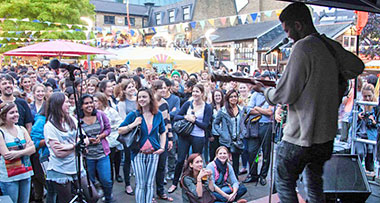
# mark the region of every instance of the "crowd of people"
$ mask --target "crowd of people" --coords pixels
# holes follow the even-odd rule
[[[201,197],[206,202],[248,202],[243,196],[248,192],[243,183],[266,185],[269,172],[273,122],[284,123],[284,106],[275,104],[288,104],[291,115],[285,125],[289,126],[278,149],[276,182],[280,195],[284,200],[292,198],[293,186],[304,166],[290,171],[297,159],[295,152],[289,157],[289,150],[293,149],[300,153],[308,154],[310,149],[316,149],[324,155],[318,154],[321,164],[315,165],[318,170],[331,155],[332,147],[331,139],[334,129],[334,116],[324,115],[330,123],[322,119],[317,121],[304,104],[319,100],[324,104],[331,98],[318,96],[319,78],[306,77],[309,72],[302,70],[292,54],[289,65],[300,68],[299,72],[293,73],[285,72],[276,89],[235,82],[221,82],[211,81],[208,70],[189,74],[181,70],[173,70],[169,73],[157,73],[154,69],[140,68],[131,71],[127,66],[112,68],[101,68],[92,72],[76,72],[75,81],[69,81],[67,69],[52,70],[47,64],[36,68],[32,66],[6,67],[0,77],[0,154],[0,186],[2,194],[7,195],[16,203],[37,202],[67,203],[75,196],[80,182],[86,202],[96,202],[100,197],[105,202],[114,202],[113,187],[115,181],[124,182],[126,195],[133,195],[137,203],[150,203],[159,200],[175,201],[170,194],[181,188],[183,202],[193,202]],[[377,109],[365,106],[359,115],[360,129],[358,135],[368,139],[377,139]],[[363,144],[357,144],[356,148],[365,162],[368,170],[373,170],[373,148]],[[350,114],[349,106],[351,94],[342,99],[342,134],[347,133],[349,128],[347,118]],[[131,132],[139,127],[139,139],[136,146],[129,147],[117,138]],[[365,101],[375,101],[374,87],[369,81],[361,86],[361,95]],[[184,120],[192,124],[191,132],[187,135],[178,134],[174,129],[175,123]],[[294,13],[285,9],[282,15],[285,31],[295,39],[299,40],[286,23]],[[268,71],[254,74],[257,79],[276,80],[277,76]],[[85,148],[79,166],[76,160],[75,151],[80,141]],[[320,134],[325,129],[329,137],[308,137],[313,134]],[[339,102],[334,96],[334,101],[328,109],[334,109]],[[326,85],[322,91],[332,91],[332,86]],[[312,124],[318,132],[307,132]],[[83,140],[78,137],[79,128],[85,136]],[[235,71],[234,76],[244,76],[243,72]],[[167,190],[164,186],[170,180],[171,184]],[[305,85],[295,85],[302,79]],[[294,118],[295,112],[301,113],[300,117]],[[304,6],[295,3],[304,12]],[[299,141],[294,135],[304,137]],[[95,186],[103,189],[100,194]],[[77,171],[81,171],[81,176],[77,177]],[[311,79],[314,85],[307,85]],[[243,181],[242,174],[248,174]],[[74,99],[78,97],[78,107]],[[48,192],[44,198],[44,189]],[[319,115],[316,108],[314,115]],[[341,139],[348,139],[345,134]]]
[[[189,191],[197,195],[197,180],[202,179],[201,183],[208,185],[219,202],[246,202],[242,197],[247,191],[243,184],[239,182],[238,176],[250,171],[250,175],[245,182],[258,182],[265,186],[269,163],[268,145],[262,146],[263,140],[270,138],[271,131],[268,127],[272,121],[271,116],[274,112],[274,107],[265,102],[263,95],[258,93],[251,94],[250,84],[232,82],[226,83],[212,82],[207,71],[189,74],[180,70],[174,70],[168,75],[157,73],[150,69],[140,68],[132,71],[125,67],[99,69],[91,74],[77,72],[75,82],[67,80],[67,70],[54,71],[46,64],[35,69],[31,66],[7,67],[0,78],[1,103],[0,110],[2,138],[0,136],[2,159],[1,174],[4,178],[0,183],[3,194],[9,195],[14,202],[42,202],[44,198],[44,189],[47,189],[46,202],[69,202],[76,191],[71,189],[81,181],[85,196],[91,202],[99,198],[98,193],[92,186],[100,185],[104,202],[113,202],[113,181],[124,182],[126,194],[136,196],[136,202],[155,202],[156,198],[173,201],[170,195],[181,185],[183,192]],[[141,130],[139,151],[130,149],[118,141],[118,136],[126,134],[139,125]],[[78,118],[85,138],[86,149],[83,155],[83,163],[79,169],[75,159],[75,147],[78,140]],[[180,136],[172,129],[173,123],[182,120],[186,120],[194,124],[190,136]],[[263,148],[263,166],[261,172],[257,174],[257,166],[249,170],[247,166],[258,165],[255,161],[259,156],[260,148]],[[247,128],[251,122],[257,122],[257,130]],[[167,191],[164,186],[169,180],[173,180],[171,185]],[[270,75],[266,71],[261,77],[268,79]],[[240,156],[243,161],[243,168],[239,170]],[[82,177],[78,181],[77,170],[81,171]],[[257,120],[251,121],[254,116],[263,115]],[[75,97],[78,97],[78,110],[75,105]],[[17,168],[11,168],[9,164],[17,164]],[[131,182],[131,176],[135,176],[135,183]],[[200,160],[197,165],[192,162]],[[237,71],[234,75],[242,75]],[[188,156],[195,153],[196,157]],[[206,183],[202,178],[207,177]]]

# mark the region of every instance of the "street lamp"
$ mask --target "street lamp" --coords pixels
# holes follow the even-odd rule
[[[93,20],[88,17],[83,17],[79,18],[83,21],[84,21],[88,24],[87,29],[86,39],[89,40],[91,35],[91,33],[93,26]],[[89,71],[92,72],[92,69],[90,61],[90,55],[87,55],[87,60]]]

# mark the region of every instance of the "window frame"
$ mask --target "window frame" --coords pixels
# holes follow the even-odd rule
[[[130,17],[131,26],[135,26],[135,17]],[[128,20],[126,16],[125,19],[125,26],[128,26]]]
[[[272,52],[269,54],[267,56],[265,52],[264,52],[262,53],[261,54],[261,66],[267,66],[265,65],[272,66],[277,66],[278,64],[278,53],[276,52]],[[268,64],[266,63],[265,58],[267,59]]]
[[[183,20],[191,20],[191,6],[189,5],[185,6],[182,7],[183,15]],[[185,13],[186,9],[188,9],[188,13]],[[185,17],[188,16],[187,18]]]
[[[174,14],[176,14],[174,9],[170,9],[169,11],[168,9],[168,22],[171,23],[175,23],[176,19],[175,20],[176,15]],[[170,15],[173,14],[173,16]]]
[[[115,16],[108,15],[104,15],[104,19],[102,20],[104,20],[104,24],[111,25],[115,25],[115,20],[116,20]],[[112,19],[113,17],[113,21],[110,21],[110,19]]]
[[[161,25],[162,23],[162,15],[159,11],[158,13],[155,13],[155,19],[156,25]]]

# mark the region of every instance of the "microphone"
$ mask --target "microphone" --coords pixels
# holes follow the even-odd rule
[[[56,59],[52,59],[49,64],[50,67],[55,70],[60,68],[62,69],[66,69],[70,72],[76,70],[80,70],[80,68],[75,65],[72,64],[62,63],[57,59],[55,58]]]
[[[281,42],[274,46],[268,51],[264,54],[267,55],[274,51],[275,50],[280,48],[278,47],[280,47],[288,43],[289,41],[289,39],[288,38],[284,38]]]

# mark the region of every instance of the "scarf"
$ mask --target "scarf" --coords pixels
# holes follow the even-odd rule
[[[227,166],[228,168],[227,164],[227,160],[224,164],[217,158],[216,157],[215,161],[217,168],[218,172],[219,170],[220,176],[220,177],[224,177],[224,176],[227,171]]]

